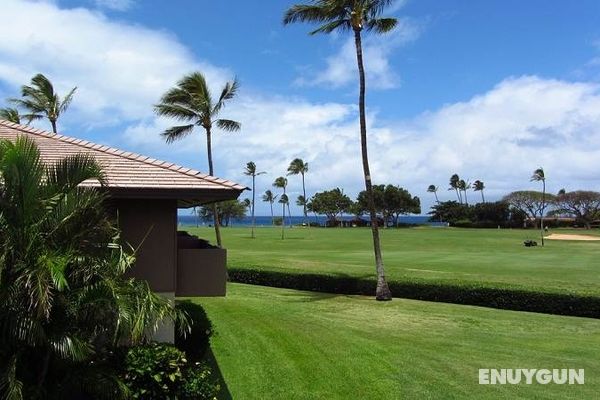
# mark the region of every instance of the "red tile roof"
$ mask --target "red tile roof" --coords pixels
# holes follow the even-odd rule
[[[211,198],[218,192],[242,192],[246,187],[230,181],[205,174],[198,171],[148,157],[79,139],[74,138],[8,122],[0,119],[0,139],[14,140],[18,135],[26,135],[35,141],[45,162],[53,162],[66,156],[81,153],[90,154],[102,165],[107,178],[108,188],[124,192],[128,190],[141,191],[146,190],[157,191],[186,192],[188,197],[193,196],[197,197],[198,193],[204,192]],[[98,182],[89,180],[86,185],[97,186]],[[236,198],[231,194],[224,197]]]

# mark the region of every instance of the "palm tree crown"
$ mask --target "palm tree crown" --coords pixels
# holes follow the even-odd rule
[[[213,124],[225,131],[233,132],[241,130],[241,124],[233,120],[217,118],[227,101],[232,99],[236,95],[239,85],[235,79],[231,82],[227,82],[221,91],[219,98],[215,101],[212,96],[205,78],[201,72],[194,72],[183,77],[174,88],[169,89],[162,97],[159,103],[154,108],[157,115],[173,118],[186,124],[173,126],[162,133],[168,144],[192,133],[196,126],[200,126],[205,129],[207,144],[207,154],[209,174],[214,176],[211,135]],[[213,213],[215,233],[218,247],[222,247],[217,206],[213,203]]]
[[[391,31],[397,24],[396,18],[380,18],[379,16],[383,10],[394,2],[394,0],[314,0],[309,4],[300,4],[294,5],[287,10],[284,16],[283,24],[288,24],[298,22],[309,22],[323,24],[316,29],[310,32],[311,35],[319,33],[330,33],[336,30],[349,31],[374,31],[377,33],[383,33]]]
[[[0,109],[0,119],[3,119],[10,122],[18,124],[21,124],[21,117],[18,110],[14,108],[4,108]]]
[[[540,167],[534,171],[531,177],[531,181],[545,181],[545,174],[543,168]]]
[[[37,74],[31,80],[31,86],[25,85],[21,88],[22,98],[9,100],[18,107],[25,109],[28,112],[21,117],[29,123],[34,120],[46,118],[51,122],[53,132],[57,134],[57,127],[56,123],[61,114],[65,112],[72,101],[76,88],[71,89],[62,99],[56,92],[52,83],[48,78],[41,74]]]

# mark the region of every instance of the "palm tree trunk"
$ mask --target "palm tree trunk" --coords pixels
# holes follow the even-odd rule
[[[306,198],[305,181],[305,177],[303,172],[302,175],[302,179],[303,191],[303,195],[304,199],[303,206],[304,223],[307,223],[307,215],[306,204],[307,200]]]
[[[436,198],[436,203],[440,204],[439,203],[439,200],[437,194],[437,192],[434,192],[435,200]]]
[[[222,243],[218,215],[217,204],[213,202],[213,219],[216,238],[218,247],[222,249]],[[209,175],[214,176],[213,162],[212,157],[211,136],[211,132],[210,128],[206,128],[207,145],[207,149],[209,169]]]
[[[465,188],[464,193],[465,205],[469,206],[468,205],[467,192]]]
[[[274,216],[273,207],[273,203],[274,202],[270,201],[270,205],[272,220],[272,227],[274,224]]]
[[[57,125],[56,120],[50,120],[53,132],[54,133],[56,134],[57,132]]]
[[[481,190],[482,202],[485,203],[485,199],[484,195],[483,190]]]
[[[283,241],[285,238],[285,203],[282,203],[282,228],[281,237]]]
[[[542,207],[540,219],[540,227],[541,239],[542,247],[544,247],[544,219],[545,199],[545,178],[541,181],[543,182],[542,203]]]
[[[291,219],[291,211],[289,206],[289,202],[287,203],[288,215],[288,224],[290,227],[290,229],[293,225]]]
[[[252,220],[251,237],[255,239],[255,175],[253,175],[252,178],[252,207],[251,212],[252,216]]]
[[[361,148],[364,177],[369,209],[377,276],[376,300],[391,300],[392,296],[385,277],[385,273],[381,250],[377,218],[375,208],[374,198],[368,158],[367,137],[366,123],[365,94],[366,86],[362,50],[361,35],[360,30],[354,28],[355,43],[359,76],[359,100],[360,128]]]

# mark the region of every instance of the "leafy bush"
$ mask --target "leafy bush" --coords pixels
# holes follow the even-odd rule
[[[471,284],[458,282],[435,282],[416,280],[389,281],[388,284],[394,296],[411,299],[490,307],[504,309],[596,318],[600,318],[600,297],[529,290],[508,286],[496,286],[480,283]],[[376,279],[368,279],[330,275],[292,273],[251,269],[240,269],[230,268],[229,279],[233,282],[330,293],[358,295],[374,295],[376,286]]]
[[[184,353],[172,345],[155,343],[146,345],[136,346],[129,349],[124,360],[124,373],[123,380],[129,389],[132,399],[215,399],[220,388],[211,377],[211,370],[205,365],[197,362],[190,364],[186,358]]]
[[[281,226],[283,222],[283,218],[281,217],[274,217],[273,220],[274,225],[279,226]]]
[[[181,334],[180,329],[176,329],[175,344],[179,349],[183,351],[191,358],[195,360],[199,360],[203,358],[209,346],[212,333],[212,324],[205,311],[201,305],[188,301],[181,301],[176,306],[177,309],[187,314],[191,327],[191,331],[186,335]]]

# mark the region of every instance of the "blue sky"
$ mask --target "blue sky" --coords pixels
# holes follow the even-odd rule
[[[239,98],[226,107],[224,116],[240,119],[244,127],[240,134],[218,135],[215,145],[217,175],[246,183],[241,171],[250,159],[269,174],[260,178],[258,192],[262,193],[295,156],[308,160],[311,170],[307,178],[309,192],[340,186],[352,195],[361,189],[361,169],[358,155],[355,63],[352,43],[346,35],[308,36],[310,25],[281,26],[282,13],[293,1],[244,1],[78,0],[30,1],[3,0],[5,14],[15,16],[0,27],[0,98],[11,96],[36,72],[46,73],[63,92],[74,85],[79,88],[71,109],[60,124],[63,133],[206,170],[205,151],[202,133],[171,146],[162,142],[158,134],[171,122],[153,117],[152,107],[162,92],[188,71],[203,70],[216,90],[226,80],[236,75],[242,84]],[[455,172],[469,180],[485,180],[489,198],[495,199],[512,190],[536,187],[528,180],[531,171],[541,165],[546,169],[550,190],[600,189],[598,174],[600,163],[600,1],[512,1],[400,0],[388,13],[401,19],[397,31],[385,37],[365,37],[371,153],[375,181],[401,185],[422,198],[425,212],[432,200],[424,188],[433,183],[441,187],[441,198],[452,198],[445,190],[449,176]],[[290,178],[290,191],[299,194],[299,182]],[[257,204],[260,213],[266,212],[266,205]]]

